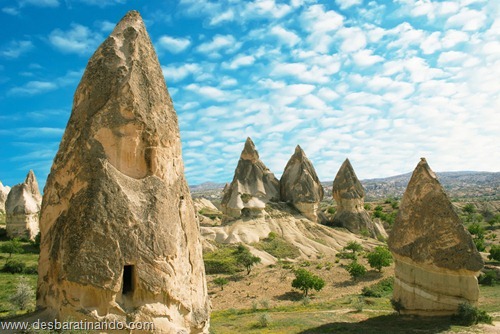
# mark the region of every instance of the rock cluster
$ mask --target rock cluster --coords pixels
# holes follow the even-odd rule
[[[337,210],[333,220],[333,225],[345,227],[350,231],[358,234],[365,233],[374,238],[387,236],[386,232],[380,224],[374,224],[370,218],[369,214],[364,210],[364,200],[365,192],[355,173],[350,161],[346,159],[340,168],[333,182],[332,195],[337,204]]]
[[[42,239],[39,266],[37,305],[58,319],[134,322],[154,322],[155,333],[208,333],[210,305],[207,292],[199,228],[189,190],[185,179],[177,117],[163,77],[158,59],[139,13],[131,10],[119,23],[90,59],[82,79],[75,93],[73,110],[45,187],[41,218]]]
[[[264,164],[260,159],[259,155],[251,138],[247,138],[237,166],[234,175],[234,177],[230,185],[224,188],[221,204],[222,212],[228,216],[233,217],[240,217],[241,215],[258,216],[263,214],[267,201],[279,201],[279,182],[274,175]]]
[[[9,193],[11,188],[8,186],[4,186],[0,181],[0,213],[5,214],[5,203],[7,199],[8,193]]]
[[[402,313],[421,315],[446,315],[456,313],[459,303],[468,302],[474,304],[478,301],[479,291],[476,277],[483,266],[483,261],[473,242],[471,235],[467,232],[454,210],[448,197],[424,158],[423,157],[413,173],[410,181],[401,201],[398,214],[388,240],[388,245],[395,259],[395,268],[394,299],[400,302],[403,307]]]
[[[42,199],[34,172],[30,170],[24,182],[16,185],[9,192],[5,203],[6,219],[6,228],[7,234],[10,238],[19,237],[23,237],[34,240],[39,231],[39,215]]]
[[[287,164],[280,180],[280,195],[281,201],[292,203],[304,216],[315,222],[318,221],[319,204],[323,198],[324,191],[312,164],[305,154],[301,147],[298,144],[293,154]]]

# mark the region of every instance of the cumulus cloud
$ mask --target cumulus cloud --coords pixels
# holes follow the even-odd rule
[[[215,35],[211,41],[200,44],[197,48],[197,52],[203,53],[211,57],[216,57],[220,56],[219,52],[223,51],[225,53],[231,53],[237,51],[241,47],[241,43],[236,41],[236,39],[231,35],[223,35],[217,34],[219,35]]]
[[[12,41],[0,50],[0,54],[2,57],[9,58],[17,58],[21,56],[23,54],[28,52],[34,48],[34,46],[32,42],[28,40],[21,40],[17,41]]]
[[[12,88],[8,91],[10,95],[35,95],[45,93],[57,89],[57,85],[53,82],[43,81],[30,81],[22,86]]]
[[[202,68],[198,64],[192,63],[187,63],[185,64],[178,64],[166,66],[162,66],[162,71],[164,76],[167,83],[172,82],[177,82],[183,80],[190,75],[200,74]]]
[[[272,27],[270,33],[275,36],[279,39],[281,43],[285,44],[291,47],[295,45],[300,42],[300,37],[295,33],[282,27],[282,26],[279,25],[277,26]]]
[[[349,8],[353,6],[357,6],[361,4],[362,4],[363,0],[335,0],[335,3],[338,5],[340,9],[344,10]]]
[[[185,51],[190,45],[191,43],[189,39],[185,38],[177,38],[166,35],[163,35],[158,39],[157,44],[160,49],[163,49],[175,54]]]
[[[88,54],[94,51],[103,39],[101,34],[91,31],[88,27],[78,24],[72,24],[70,29],[65,31],[60,29],[53,30],[49,35],[49,40],[52,45],[63,53],[74,53],[82,55]]]

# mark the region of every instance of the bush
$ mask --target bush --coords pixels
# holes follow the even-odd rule
[[[474,205],[470,203],[468,204],[466,204],[462,209],[463,212],[467,214],[472,214],[476,212],[476,209]]]
[[[393,290],[393,284],[394,280],[393,277],[389,277],[380,281],[379,282],[368,287],[364,287],[362,290],[362,295],[366,297],[373,297],[378,298],[386,296],[390,294]]]
[[[12,254],[16,254],[23,253],[23,248],[21,243],[19,239],[16,238],[11,240],[7,241],[0,245],[0,252],[9,254],[9,258],[11,258]]]
[[[488,270],[481,274],[478,278],[478,283],[482,285],[493,286],[497,281],[497,276],[496,271],[492,270]]]
[[[17,260],[8,260],[4,265],[2,271],[9,273],[15,274],[18,273],[22,273],[24,272],[26,267],[25,263],[22,262]]]
[[[371,267],[376,269],[380,272],[382,271],[382,267],[389,267],[392,262],[392,256],[390,251],[385,247],[381,246],[377,246],[374,250],[367,255],[368,261]]]
[[[233,274],[238,270],[238,266],[234,254],[234,247],[222,247],[213,252],[208,252],[203,254],[204,261],[205,265],[205,270],[207,274]]]
[[[237,264],[238,264],[246,268],[247,272],[247,276],[251,271],[251,267],[255,265],[256,264],[261,262],[261,259],[259,257],[252,255],[248,248],[245,246],[240,244],[234,252],[236,259]]]
[[[327,209],[327,213],[331,214],[329,215],[334,215],[336,212],[336,208],[331,206]]]
[[[223,291],[224,285],[228,284],[229,281],[225,278],[221,277],[218,277],[213,280],[214,284],[215,284],[221,288],[221,291]]]
[[[351,250],[353,254],[354,253],[363,251],[363,248],[361,244],[355,241],[351,241],[342,249],[345,250]]]
[[[278,234],[275,232],[270,232],[268,235],[267,239],[265,240],[268,241],[272,241],[278,237]]]
[[[468,230],[470,234],[475,236],[478,238],[483,238],[485,230],[484,229],[479,223],[471,223],[473,224],[469,225]]]
[[[481,252],[485,251],[486,248],[484,239],[482,238],[474,238],[473,241],[478,251]]]
[[[259,325],[262,328],[268,327],[270,325],[271,319],[270,315],[267,313],[262,313],[259,317],[258,319]]]
[[[474,325],[480,323],[485,323],[492,324],[492,318],[485,311],[481,310],[474,306],[468,303],[463,303],[459,305],[457,313],[453,318],[460,324],[465,326],[469,326]]]
[[[367,203],[365,204],[364,205],[364,209],[367,210],[371,210],[371,205]]]
[[[349,273],[353,279],[364,276],[366,273],[366,268],[362,265],[357,262],[358,261],[353,261],[353,262],[346,266],[345,268]]]
[[[36,269],[38,269],[36,265],[32,265],[34,266],[26,267],[23,272],[25,273],[23,274],[32,275],[36,275],[38,274],[38,270]]]
[[[18,284],[16,286],[16,292],[11,296],[9,300],[17,309],[21,310],[25,310],[29,307],[33,305],[33,302],[35,298],[35,293],[33,289],[30,285],[28,280],[24,277],[20,277]]]
[[[305,297],[307,296],[310,289],[315,289],[313,290],[320,291],[324,287],[325,281],[318,276],[304,269],[300,268],[295,271],[295,278],[292,282],[292,287],[303,291]]]
[[[491,260],[500,261],[500,245],[492,245],[490,249],[490,253],[488,256],[489,259]]]
[[[391,304],[391,305],[396,312],[400,315],[402,310],[406,309],[405,308],[400,299],[397,300],[393,298],[390,300]]]

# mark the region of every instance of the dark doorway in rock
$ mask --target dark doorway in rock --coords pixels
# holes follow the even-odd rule
[[[133,292],[133,284],[134,266],[132,265],[125,265],[124,268],[123,273],[123,277],[122,294],[125,295],[129,293]]]

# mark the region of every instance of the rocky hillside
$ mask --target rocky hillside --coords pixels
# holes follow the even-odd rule
[[[445,189],[450,198],[455,199],[475,199],[496,200],[500,199],[500,172],[481,172],[466,171],[462,172],[446,172],[436,173],[439,180]],[[366,191],[366,201],[372,201],[389,197],[401,197],[410,179],[411,173],[384,178],[360,180]],[[224,184],[208,182],[202,184],[190,187],[193,197],[205,197],[217,202],[220,198]],[[331,199],[332,181],[321,182],[325,189],[325,200]]]

